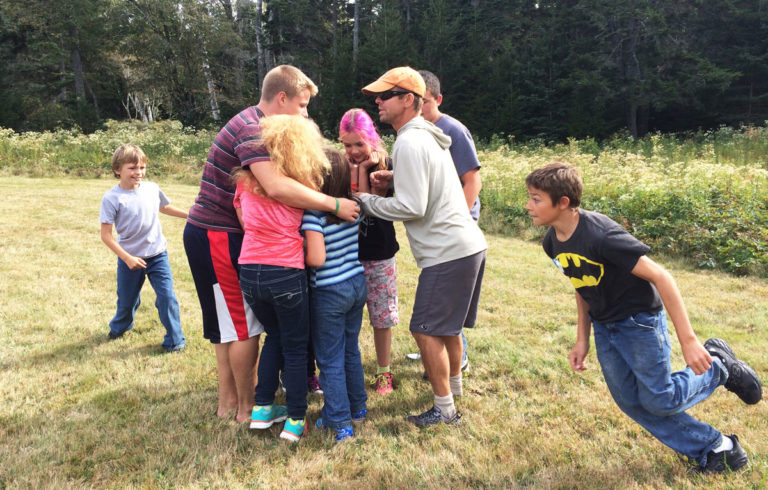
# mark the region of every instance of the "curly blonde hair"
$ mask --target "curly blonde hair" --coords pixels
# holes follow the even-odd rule
[[[314,190],[318,190],[322,187],[325,175],[330,172],[331,167],[327,157],[324,152],[324,140],[317,125],[310,120],[298,115],[274,115],[260,119],[261,133],[261,142],[267,150],[276,170],[285,176],[289,177]],[[236,171],[233,175],[235,182],[244,178],[246,187],[256,193],[263,195],[263,192],[250,171]]]

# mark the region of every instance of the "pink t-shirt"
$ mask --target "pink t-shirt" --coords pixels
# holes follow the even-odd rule
[[[256,264],[281,266],[301,269],[305,269],[303,245],[303,238],[299,231],[302,222],[303,210],[285,205],[266,197],[258,195],[244,188],[241,181],[237,186],[234,201],[234,207],[242,209],[242,215],[245,232],[239,259],[239,264]]]

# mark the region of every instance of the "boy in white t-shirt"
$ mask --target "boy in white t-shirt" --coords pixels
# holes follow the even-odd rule
[[[173,280],[166,250],[167,242],[162,232],[158,211],[168,215],[186,219],[187,212],[170,205],[170,201],[155,183],[143,181],[146,171],[147,157],[137,145],[123,144],[113,153],[112,170],[120,182],[103,196],[100,209],[101,239],[118,256],[117,273],[117,311],[110,324],[109,340],[115,340],[133,327],[135,312],[140,304],[140,291],[147,276],[157,296],[156,305],[161,321],[167,330],[162,346],[168,352],[180,351],[185,345],[185,338],[181,328],[178,302],[173,289]],[[113,224],[118,235],[117,241],[112,232]]]

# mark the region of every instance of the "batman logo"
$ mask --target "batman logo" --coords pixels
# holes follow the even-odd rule
[[[556,264],[570,280],[576,289],[588,286],[597,286],[600,282],[604,273],[604,268],[603,264],[598,263],[576,254],[570,253],[560,253],[553,260]]]

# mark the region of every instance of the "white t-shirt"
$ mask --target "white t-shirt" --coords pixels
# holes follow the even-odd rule
[[[99,219],[101,223],[114,224],[118,237],[118,244],[131,255],[143,258],[153,257],[165,251],[168,243],[162,232],[161,225],[158,214],[160,208],[169,205],[170,201],[156,183],[143,181],[137,190],[124,190],[117,185],[107,192],[102,199]]]

